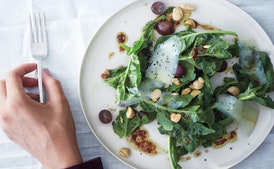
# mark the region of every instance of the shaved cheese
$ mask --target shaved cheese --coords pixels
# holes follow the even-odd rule
[[[223,95],[218,96],[218,102],[215,103],[216,108],[227,115],[233,118],[238,122],[240,130],[243,131],[241,132],[247,136],[249,136],[251,134],[255,127],[259,112],[259,110],[246,102],[241,101],[237,100],[237,98],[233,96],[225,94],[221,94]]]
[[[176,36],[173,36],[161,44],[159,44],[155,51],[154,51],[152,56],[149,61],[149,66],[146,72],[146,76],[147,78],[156,80],[162,82],[162,83],[171,84],[177,69],[178,61],[181,47],[181,43],[180,39]]]

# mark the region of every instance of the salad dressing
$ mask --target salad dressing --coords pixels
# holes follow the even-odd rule
[[[131,144],[132,142],[133,147],[145,153],[150,155],[154,155],[158,154],[157,147],[156,143],[155,143],[149,139],[149,136],[147,131],[139,128],[140,129],[136,129],[127,139]]]
[[[120,52],[124,52],[125,49],[122,47],[121,48],[121,44],[123,44],[127,42],[127,35],[123,32],[119,32],[116,37],[116,40],[118,44],[119,50]]]
[[[227,134],[215,141],[215,142],[212,147],[215,148],[220,148],[224,146],[228,143],[229,143],[233,142],[237,140],[237,132],[235,131],[233,131]]]

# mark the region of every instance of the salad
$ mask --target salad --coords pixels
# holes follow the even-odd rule
[[[274,103],[268,93],[274,91],[274,73],[273,66],[266,52],[257,51],[255,47],[246,45],[238,40],[236,32],[216,29],[199,31],[194,30],[198,23],[189,17],[176,18],[174,12],[179,9],[175,7],[166,8],[158,1],[156,6],[152,6],[153,12],[158,15],[155,20],[147,22],[139,39],[131,46],[120,44],[130,58],[128,65],[118,67],[114,69],[109,69],[104,73],[103,80],[116,90],[116,103],[123,108],[112,123],[114,132],[120,137],[128,137],[141,126],[156,120],[159,125],[158,129],[160,133],[168,136],[168,150],[171,167],[178,169],[182,167],[178,164],[180,156],[196,151],[194,150],[201,146],[207,147],[211,146],[228,133],[226,127],[235,120],[246,134],[250,135],[254,127],[259,112],[255,107],[249,106],[251,101],[273,109]],[[216,75],[229,69],[226,61],[232,59],[236,60],[231,67],[234,77],[225,77],[221,85],[213,86],[212,81]],[[185,30],[176,31],[176,24],[184,23]]]

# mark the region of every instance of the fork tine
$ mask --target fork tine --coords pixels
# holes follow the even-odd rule
[[[32,14],[29,14],[30,31],[31,35],[30,33],[31,37],[31,42],[36,42],[36,36],[37,38],[36,32],[36,28],[35,23],[34,14],[30,15]]]
[[[42,32],[41,30],[42,36],[41,35],[42,38],[42,42],[47,43],[47,36],[46,25],[45,12],[43,12],[41,22],[41,26]]]
[[[45,14],[44,12],[42,13],[37,13],[29,14],[30,26],[31,33],[32,37],[32,42],[47,42],[46,24]]]

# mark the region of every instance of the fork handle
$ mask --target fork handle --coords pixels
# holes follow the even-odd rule
[[[38,60],[37,63],[37,75],[38,83],[39,95],[39,99],[40,103],[45,103],[44,91],[43,87],[42,78],[42,60]]]

